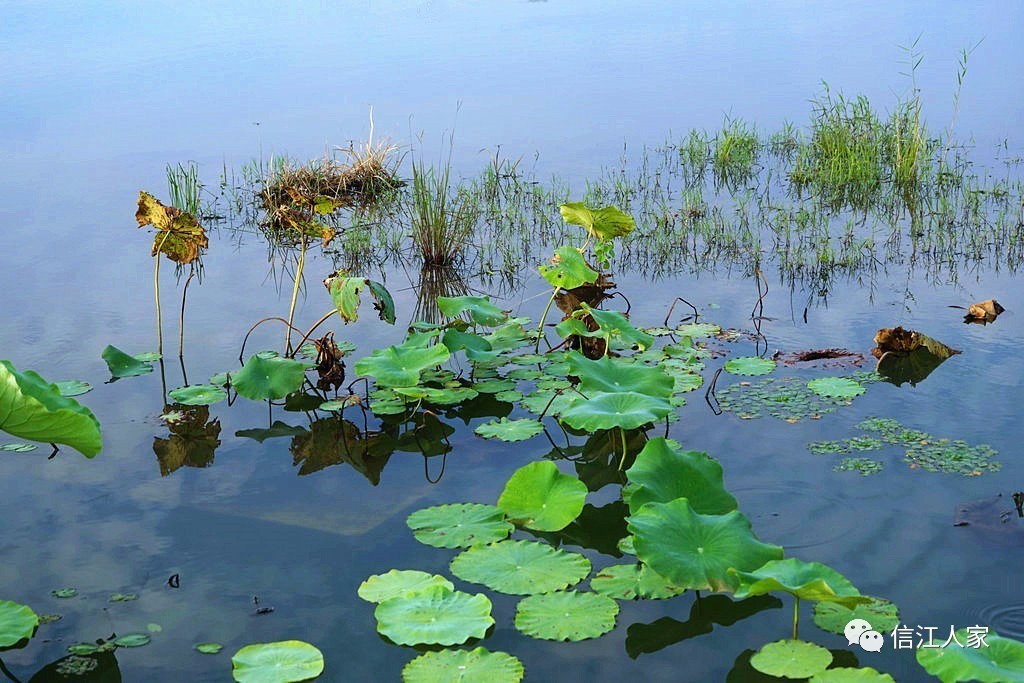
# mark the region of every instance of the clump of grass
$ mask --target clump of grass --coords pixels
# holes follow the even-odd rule
[[[715,138],[712,159],[712,166],[717,180],[722,183],[733,185],[746,181],[754,175],[759,152],[760,142],[755,128],[739,119],[732,119],[727,121],[723,128]]]
[[[429,168],[421,161],[413,161],[412,193],[410,199],[410,219],[413,244],[421,256],[423,265],[428,268],[453,266],[457,263],[481,213],[480,205],[473,195],[461,187],[453,189],[451,185],[451,166],[450,159],[439,169]]]
[[[186,164],[167,164],[166,171],[170,200],[172,206],[192,215],[198,217],[201,202],[200,197],[202,186],[198,177],[198,166],[191,161]]]

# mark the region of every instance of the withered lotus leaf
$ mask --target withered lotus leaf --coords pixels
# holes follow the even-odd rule
[[[208,247],[208,239],[204,229],[193,215],[172,206],[164,206],[161,202],[145,191],[140,191],[136,218],[139,228],[150,224],[157,229],[152,250],[153,257],[162,252],[169,259],[180,264],[188,264],[198,259],[202,251]]]

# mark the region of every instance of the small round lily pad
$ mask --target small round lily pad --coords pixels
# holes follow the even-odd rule
[[[77,597],[78,593],[76,589],[72,587],[64,587],[66,588],[56,589],[51,591],[51,595],[58,598],[65,599]]]
[[[184,405],[211,405],[227,398],[227,393],[223,388],[210,384],[197,384],[174,389],[168,392],[169,397],[177,403]]]
[[[572,591],[560,591],[529,596],[518,603],[514,623],[516,628],[523,633],[534,638],[559,641],[578,641],[598,637],[614,629],[619,608],[616,602],[608,597],[594,593],[583,593]]]
[[[828,649],[815,644],[797,640],[783,640],[767,644],[751,657],[750,664],[756,670],[771,676],[778,676],[790,678],[807,678],[823,671],[832,663],[833,655]]]
[[[232,656],[233,676],[237,683],[295,683],[312,679],[320,675],[324,669],[324,661],[322,653],[313,645],[296,640],[246,645]]]
[[[807,387],[814,393],[828,398],[845,399],[851,399],[866,392],[866,388],[862,385],[854,380],[841,377],[822,377],[811,380],[807,383]]]
[[[759,376],[768,374],[774,370],[776,364],[774,360],[751,356],[734,358],[725,363],[725,370],[730,373],[735,375],[750,376]]]
[[[417,570],[401,570],[393,569],[386,573],[371,576],[360,585],[357,592],[360,598],[370,602],[379,603],[390,598],[422,590],[436,586],[441,586],[450,590],[454,590],[454,585],[448,580],[442,576]]]
[[[526,418],[510,420],[505,417],[476,426],[475,433],[485,438],[496,438],[508,442],[522,441],[531,438],[544,430],[544,426],[540,421]]]
[[[147,645],[151,642],[151,636],[147,633],[138,632],[125,634],[113,639],[113,643],[120,647],[124,647],[128,648],[139,647]]]
[[[688,323],[679,325],[675,330],[676,334],[683,336],[694,338],[707,338],[715,336],[721,332],[721,326],[710,323]]]
[[[84,394],[92,390],[93,386],[88,383],[80,380],[69,380],[56,383],[61,396],[68,397],[72,397]]]
[[[515,657],[503,652],[491,652],[481,647],[470,650],[445,650],[426,653],[409,662],[402,670],[402,683],[447,683],[451,681],[489,683],[519,683],[522,679],[524,671],[522,663]]]
[[[479,544],[489,543],[507,538],[515,527],[505,519],[505,514],[499,508],[490,505],[466,503],[435,506],[414,512],[407,518],[407,525],[412,529],[417,540],[431,546],[445,548],[468,547]]]
[[[223,645],[213,642],[208,642],[206,643],[200,643],[195,645],[194,647],[199,653],[214,655],[212,654],[217,654],[222,651]]]
[[[645,565],[639,563],[612,565],[598,571],[589,583],[593,592],[613,598],[625,600],[646,599],[667,599],[685,592],[685,589],[676,587]]]

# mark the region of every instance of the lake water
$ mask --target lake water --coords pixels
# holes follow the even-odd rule
[[[932,6],[924,3],[716,4],[553,2],[254,4],[228,9],[189,3],[9,4],[0,11],[1,108],[0,112],[0,291],[5,292],[0,356],[53,380],[83,379],[96,387],[81,399],[103,423],[104,452],[91,461],[68,449],[47,461],[48,450],[2,454],[0,597],[64,616],[2,662],[20,681],[65,655],[67,645],[160,625],[148,647],[116,651],[119,673],[103,681],[228,681],[231,653],[248,643],[301,638],[323,650],[328,681],[395,680],[417,650],[388,643],[377,634],[372,606],[355,595],[369,575],[406,567],[447,574],[453,552],[420,546],[404,523],[409,513],[432,504],[495,501],[512,472],[552,450],[543,436],[515,446],[479,438],[458,419],[439,483],[440,458],[395,451],[376,479],[343,464],[304,474],[294,462],[287,437],[257,441],[236,434],[277,420],[308,428],[306,414],[243,401],[212,406],[221,441],[207,467],[168,468],[154,453],[154,439],[166,439],[161,372],[111,383],[99,353],[109,343],[133,353],[155,350],[150,242],[132,219],[140,188],[166,200],[165,164],[194,161],[213,192],[223,170],[272,153],[305,159],[367,136],[371,105],[376,131],[430,159],[447,152],[444,135],[454,130],[453,165],[458,175],[476,176],[494,149],[570,181],[577,192],[630,149],[659,144],[692,128],[717,130],[728,115],[772,132],[788,120],[802,127],[821,81],[887,108],[908,87],[899,46],[919,38],[925,58],[917,72],[927,122],[936,132],[950,125],[959,51],[985,39],[971,56],[954,129],[979,165],[1020,154],[1024,140],[1022,6],[997,2]],[[904,324],[962,351],[917,386],[875,383],[848,408],[798,423],[714,414],[695,391],[670,436],[721,461],[727,486],[761,538],[804,560],[824,562],[847,576],[862,592],[893,600],[910,626],[986,626],[1024,640],[1024,607],[1016,579],[1021,545],[1013,530],[952,526],[957,505],[1022,489],[1020,398],[1024,396],[1023,317],[1013,313],[1023,288],[1013,270],[968,264],[956,276],[891,263],[872,275],[839,280],[826,297],[784,283],[770,267],[762,328],[770,352],[841,346],[867,355],[876,329]],[[482,646],[521,658],[528,680],[757,680],[732,671],[738,656],[790,634],[790,602],[702,634],[685,628],[695,598],[622,603],[616,629],[600,639],[568,644],[529,639],[512,628],[516,599],[491,592],[497,625]],[[238,367],[239,344],[254,320],[287,312],[291,283],[272,267],[259,234],[213,229],[203,282],[189,289],[183,368],[175,359],[178,287],[164,264],[164,378],[168,389]],[[809,454],[807,443],[862,434],[854,426],[869,416],[894,416],[908,427],[997,449],[1002,470],[971,477],[910,469],[896,448],[877,453],[886,469],[872,477],[833,470],[837,456]],[[722,327],[749,330],[758,286],[749,271],[725,265],[648,281],[639,270],[617,276],[637,325],[659,326],[675,296],[684,296]],[[392,264],[375,273],[394,292],[399,321],[393,329],[366,315],[336,334],[357,344],[356,358],[400,339],[416,305],[415,276]],[[927,680],[911,651],[857,652],[859,661],[904,681]],[[502,306],[537,318],[546,300],[547,283],[533,275],[500,294]],[[296,320],[314,322],[330,304],[317,283],[334,265],[318,253],[307,266],[311,285],[297,307]],[[956,306],[994,297],[1010,310],[992,326],[963,325]],[[800,634],[831,649],[848,649],[844,638],[817,630],[805,605]],[[280,329],[264,325],[250,340],[250,350],[282,346]],[[588,497],[594,507],[614,505],[619,487],[607,485]],[[764,349],[742,340],[716,346],[735,356]],[[220,656],[199,655],[192,646],[208,640],[226,645]],[[584,547],[596,568],[627,561]],[[138,601],[109,603],[113,593],[138,593]],[[77,598],[57,599],[51,590],[76,587]],[[724,359],[715,358],[703,372],[706,383]],[[739,381],[723,374],[719,388]]]

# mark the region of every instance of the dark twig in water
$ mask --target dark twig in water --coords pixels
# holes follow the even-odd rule
[[[310,336],[319,326],[333,315],[338,312],[337,309],[332,309],[320,318],[303,336],[301,340],[290,353],[285,356],[288,357],[294,357],[303,344],[308,340]]]
[[[253,325],[246,334],[242,343],[239,356],[239,363],[243,362],[244,351],[247,340],[253,331],[261,324],[268,321],[279,321],[297,332],[301,331],[289,324],[288,321],[280,317],[275,316],[261,319],[254,324]]]
[[[719,404],[715,391],[717,381],[722,371],[722,368],[718,368],[715,373],[712,380],[709,384],[705,393],[705,400],[716,416],[722,414],[722,410]],[[712,397],[715,400],[713,405],[711,401]]]
[[[620,291],[615,291],[609,298],[616,296],[620,297],[627,303],[627,308],[624,313],[628,318],[631,308],[631,303],[629,299]]]
[[[196,273],[194,271],[189,274],[183,288],[182,301],[179,322],[179,358],[182,358],[183,354],[184,322],[186,298],[189,285]]]
[[[684,298],[682,297],[676,297],[671,305],[662,325],[666,328],[672,313],[677,303],[681,302],[690,307],[693,311],[693,315],[682,318],[680,322],[684,322],[692,317],[695,322],[699,316],[699,314],[695,306]]]
[[[751,318],[758,321],[764,314],[763,302],[768,293],[768,282],[764,275],[762,270],[758,269],[754,272],[758,278],[756,282],[758,290],[758,298],[751,312]],[[762,281],[764,284],[764,290],[762,294],[761,285]],[[755,311],[757,314],[755,317]]]

